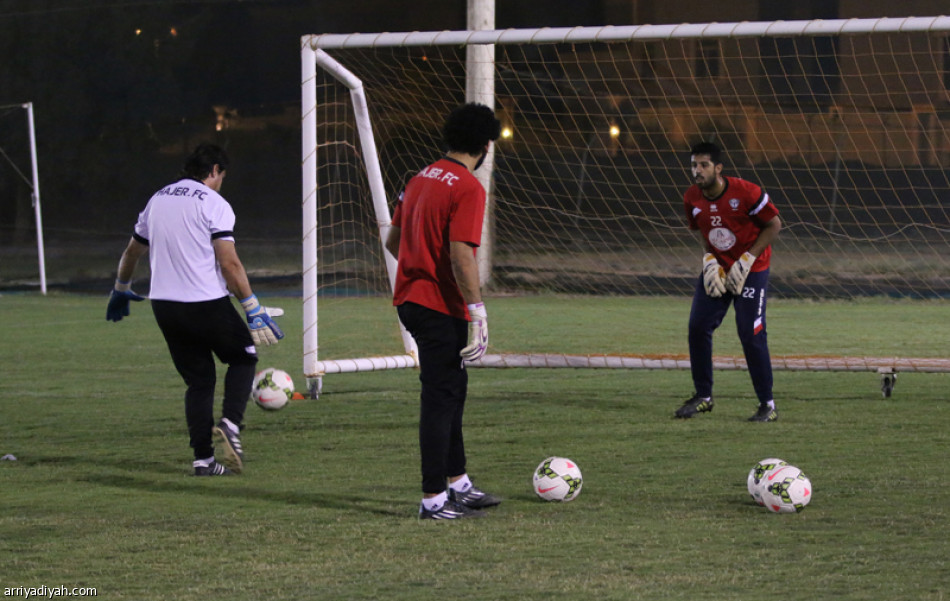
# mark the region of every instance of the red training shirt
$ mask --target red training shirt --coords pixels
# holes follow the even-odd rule
[[[767,194],[758,185],[742,179],[722,176],[725,183],[723,191],[717,198],[710,200],[705,197],[699,187],[694,184],[688,188],[684,195],[684,206],[689,228],[700,231],[706,244],[707,250],[714,255],[722,266],[728,271],[732,264],[751,248],[766,223],[779,214]],[[756,259],[750,271],[757,272],[770,268],[771,246],[768,246]]]
[[[444,157],[419,172],[409,181],[395,208],[392,220],[393,226],[401,228],[401,234],[393,305],[397,306],[409,301],[461,319],[469,319],[466,305],[453,273],[450,255],[450,241],[465,242],[476,246],[480,246],[486,198],[485,190],[476,177],[460,162]]]

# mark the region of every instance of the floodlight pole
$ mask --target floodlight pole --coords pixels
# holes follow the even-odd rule
[[[27,114],[32,172],[32,204],[34,209],[36,230],[40,283],[41,294],[47,295],[47,287],[45,265],[45,257],[41,211],[39,182],[38,177],[38,167],[35,132],[34,115],[32,101],[21,106],[27,110]]]

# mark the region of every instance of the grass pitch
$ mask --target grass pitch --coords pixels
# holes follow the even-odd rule
[[[183,415],[183,389],[146,303],[132,306],[133,316],[117,325],[104,321],[105,297],[8,295],[0,297],[5,319],[0,344],[0,452],[19,459],[0,463],[0,587],[96,587],[98,598],[147,600],[380,599],[423,601],[459,597],[490,600],[551,599],[749,599],[942,600],[950,596],[950,529],[948,525],[948,374],[901,374],[893,398],[882,399],[875,373],[775,372],[780,422],[748,424],[755,402],[746,372],[717,372],[715,412],[684,421],[670,418],[692,389],[686,371],[473,370],[465,425],[470,472],[478,485],[506,498],[486,519],[453,523],[420,522],[414,518],[420,494],[416,440],[418,381],[412,370],[328,377],[320,400],[299,401],[274,414],[248,407],[245,476],[193,479]],[[946,357],[950,312],[945,303],[883,300],[833,303],[771,302],[770,334],[773,352]],[[489,299],[493,342],[504,347],[539,340],[564,320],[582,323],[575,352],[685,352],[686,299],[498,299]],[[814,483],[814,499],[801,515],[775,515],[753,504],[746,492],[745,476],[757,459],[778,456],[801,467]],[[573,503],[538,502],[530,490],[531,471],[542,458],[556,454],[573,458],[584,472],[584,490]],[[300,309],[295,299],[281,299],[287,340],[262,352],[261,366],[278,366],[300,378]],[[717,335],[717,353],[739,353],[729,321]]]

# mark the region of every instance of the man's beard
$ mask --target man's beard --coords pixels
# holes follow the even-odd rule
[[[473,171],[477,171],[478,169],[482,164],[486,158],[487,156],[487,150],[483,152],[478,160],[475,165]]]

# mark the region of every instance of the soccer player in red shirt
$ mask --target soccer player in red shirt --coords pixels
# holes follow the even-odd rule
[[[737,329],[759,405],[758,411],[748,421],[770,422],[778,419],[772,392],[772,371],[766,331],[766,305],[771,246],[781,227],[778,211],[767,194],[757,185],[739,178],[722,176],[721,150],[714,144],[705,142],[691,148],[691,170],[695,184],[685,191],[684,206],[689,228],[700,232],[705,249],[702,274],[696,285],[690,314],[688,334],[691,370],[696,393],[675,412],[677,418],[689,418],[698,413],[712,411],[714,404],[712,394],[713,380],[712,347],[713,332],[721,324],[730,304],[734,306]]]
[[[485,515],[480,509],[500,504],[501,499],[475,488],[467,475],[462,424],[468,377],[464,361],[473,361],[484,355],[488,340],[487,317],[481,294],[475,251],[480,244],[487,193],[473,173],[486,157],[491,143],[499,137],[500,125],[492,110],[484,105],[467,104],[450,112],[442,131],[447,152],[441,159],[426,167],[409,181],[395,208],[386,247],[398,260],[394,297],[397,314],[418,345],[421,391],[419,438],[420,443],[423,498],[419,510],[420,519],[455,519]]]

